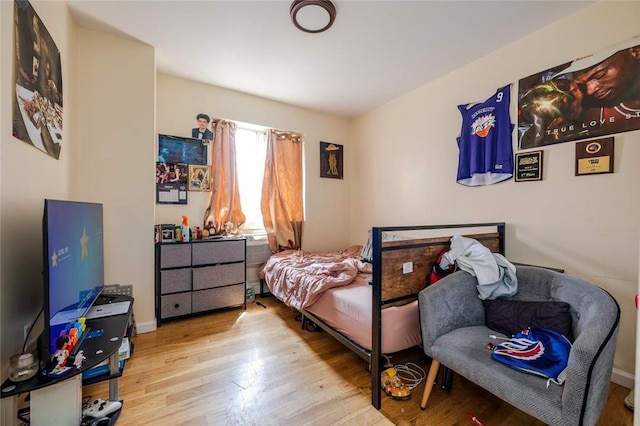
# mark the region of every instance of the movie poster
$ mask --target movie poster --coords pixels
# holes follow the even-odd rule
[[[599,53],[575,60],[519,80],[518,94],[518,143],[520,150],[558,143],[585,139],[640,129],[640,36]]]
[[[13,122],[13,136],[33,146],[55,158],[59,159],[63,138],[63,109],[62,76],[60,52],[43,23],[28,1],[16,0],[14,4],[14,32],[15,36],[14,55],[14,78],[12,86]]]

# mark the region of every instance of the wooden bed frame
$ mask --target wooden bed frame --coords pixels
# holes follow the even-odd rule
[[[387,306],[406,303],[416,299],[418,294],[426,285],[429,274],[440,252],[449,249],[451,236],[456,235],[463,235],[477,240],[494,252],[504,255],[505,223],[479,223],[467,224],[389,227],[372,227],[373,268],[372,281],[372,347],[371,352],[355,343],[334,329],[317,316],[305,310],[301,312],[303,316],[303,330],[308,319],[368,362],[372,376],[371,383],[371,403],[377,409],[381,409],[381,387],[380,380],[383,355],[381,351],[382,334],[381,329],[382,309]],[[412,235],[412,239],[389,241],[383,241],[383,233],[401,233],[401,235]],[[403,274],[403,265],[411,261],[413,272]],[[478,228],[493,228],[491,232],[473,232]],[[435,237],[420,237],[421,233],[437,233]]]

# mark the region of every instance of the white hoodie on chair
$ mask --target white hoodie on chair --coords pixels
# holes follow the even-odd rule
[[[478,283],[477,288],[480,300],[495,299],[501,296],[513,296],[517,290],[516,267],[500,254],[493,253],[486,247],[474,239],[456,235],[451,238],[450,250],[441,258],[440,267],[446,269],[449,265],[456,263],[458,268],[469,273],[477,278]]]

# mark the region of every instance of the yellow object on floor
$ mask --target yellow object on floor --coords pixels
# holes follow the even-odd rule
[[[397,374],[395,368],[388,368],[381,373],[381,387],[390,398],[400,400],[405,400],[410,398],[411,394],[410,390]]]

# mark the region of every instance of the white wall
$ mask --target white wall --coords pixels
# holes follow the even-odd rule
[[[2,153],[0,161],[0,233],[2,237],[0,244],[0,274],[1,313],[0,328],[2,377],[8,377],[8,360],[11,355],[20,351],[24,336],[23,326],[34,320],[43,303],[42,254],[42,217],[45,198],[66,199],[70,197],[70,185],[71,151],[76,143],[75,130],[76,89],[72,82],[76,76],[74,59],[76,28],[66,4],[59,2],[30,2],[54,40],[61,54],[63,78],[64,110],[64,139],[59,161],[11,135],[12,125],[12,113],[15,102],[11,89],[13,85],[13,60],[14,2],[2,1],[0,5],[0,32],[2,41],[0,45],[0,87],[0,131],[0,137]]]
[[[637,35],[640,7],[638,2],[603,2],[550,26],[358,118],[354,125],[354,155],[359,159],[352,170],[351,241],[358,242],[368,227],[407,224],[434,224],[503,221],[507,223],[506,255],[514,261],[559,267],[604,287],[618,300],[622,310],[621,326],[615,363],[617,369],[633,374],[636,318],[633,300],[638,284],[638,232],[640,220],[640,198],[638,194],[640,146],[640,132],[626,133],[615,137],[615,174],[574,177],[575,143],[566,143],[544,148],[544,181],[516,183],[512,180],[491,186],[468,188],[455,183],[458,151],[456,141],[461,121],[456,105],[490,98],[498,87],[564,62],[599,50]]]
[[[105,284],[129,284],[133,286],[134,314],[139,328],[155,328],[154,285],[154,244],[153,240],[155,108],[155,48],[137,41],[79,28],[78,33],[78,104],[82,106],[78,111],[78,143],[75,150],[72,187],[73,194],[79,199],[104,203],[105,266]]]
[[[308,250],[342,249],[347,246],[349,235],[349,218],[347,213],[349,202],[349,184],[353,178],[349,171],[355,159],[350,146],[349,122],[345,119],[300,108],[254,96],[203,84],[163,74],[158,74],[157,95],[157,133],[191,137],[191,128],[196,127],[196,114],[203,112],[211,116],[278,129],[300,132],[304,135],[305,149],[305,192],[306,218],[303,240],[303,249]],[[209,193],[188,192],[189,205],[156,205],[156,223],[180,223],[181,215],[188,214],[191,226],[202,224]],[[319,161],[319,144],[321,140],[345,145],[345,180],[320,178]]]

